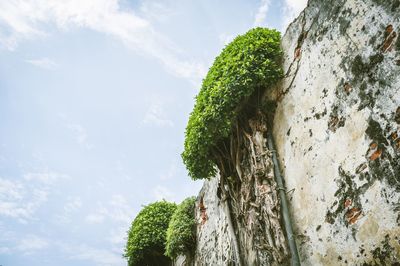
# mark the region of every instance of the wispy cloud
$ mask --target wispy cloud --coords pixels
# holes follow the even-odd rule
[[[104,214],[101,214],[105,212],[100,211],[102,212],[88,214],[85,218],[85,222],[87,222],[89,224],[99,224],[103,222],[105,218]]]
[[[235,37],[235,36],[236,35],[232,34],[223,33],[218,36],[219,38],[219,42],[224,45],[226,45],[230,43]]]
[[[34,188],[30,187],[23,183],[18,181],[13,181],[2,178],[0,178],[0,216],[4,216],[13,218],[17,219],[20,223],[26,223],[27,219],[33,218],[31,217],[36,211],[43,203],[47,201],[48,193],[46,189],[40,188]]]
[[[110,232],[108,240],[113,244],[119,246],[120,246],[126,243],[127,233],[127,227],[123,226],[122,226],[115,229],[111,229]]]
[[[69,123],[67,124],[66,125],[67,129],[69,129],[73,134],[75,138],[77,143],[82,146],[88,149],[92,149],[92,145],[88,143],[88,134],[86,129],[83,125],[79,124],[75,124]]]
[[[101,223],[107,219],[111,220],[115,223],[126,225],[130,224],[132,217],[132,208],[129,204],[125,197],[121,195],[113,195],[110,200],[106,204],[100,203],[96,210],[94,212],[90,213],[85,217],[85,221],[90,224]]]
[[[26,62],[40,68],[48,70],[55,70],[58,65],[52,60],[48,58],[42,58],[38,59],[34,59],[26,60]]]
[[[178,173],[179,169],[177,163],[178,162],[172,162],[169,167],[168,170],[160,175],[160,179],[163,180],[169,180],[175,177]]]
[[[13,218],[22,223],[26,223],[28,220],[32,219],[37,210],[48,200],[48,195],[51,187],[57,180],[69,178],[67,177],[69,176],[46,170],[42,172],[33,172],[24,174],[23,178],[18,180],[14,180],[6,178],[0,178],[0,216],[3,216]]]
[[[168,4],[168,1],[162,0],[154,0],[150,1],[142,1],[140,8],[140,12],[143,17],[152,21],[166,22],[172,15],[176,13]]]
[[[174,123],[170,119],[166,118],[166,116],[164,108],[162,102],[158,101],[151,103],[142,121],[143,124],[148,125],[154,125],[160,127],[173,127]]]
[[[68,175],[62,174],[56,172],[48,171],[45,171],[41,172],[31,172],[24,174],[23,178],[28,181],[35,181],[48,185],[52,184],[57,181],[63,179],[68,179],[69,177]]]
[[[75,213],[80,210],[83,204],[81,198],[79,197],[68,197],[64,206],[62,209],[62,213],[59,214],[55,216],[56,220],[58,223],[62,223],[64,224],[69,223],[72,221],[72,217],[71,216]]]
[[[43,249],[47,248],[49,244],[47,240],[36,235],[28,235],[21,239],[17,245],[16,250],[17,250],[25,255],[31,255],[31,254]]]
[[[71,259],[87,261],[90,261],[100,266],[109,266],[122,265],[126,264],[122,256],[122,250],[120,255],[105,249],[101,249],[89,246],[85,244],[75,244],[59,243],[58,245],[63,252],[68,255]]]
[[[256,14],[254,21],[254,27],[261,26],[263,26],[265,23],[266,16],[268,12],[270,4],[270,0],[261,0],[261,2]]]
[[[124,9],[121,6],[119,0],[74,0],[56,1],[34,0],[27,0],[23,1],[0,1],[0,44],[10,50],[15,49],[20,41],[35,38],[46,35],[45,25],[51,24],[55,25],[60,29],[70,29],[76,27],[80,27],[103,33],[114,37],[124,43],[128,47],[142,54],[148,55],[158,60],[171,74],[197,82],[202,78],[207,70],[204,65],[198,62],[187,58],[181,50],[170,40],[155,29],[152,25],[150,21],[139,16],[134,10]],[[147,13],[149,8],[154,8],[159,9],[159,5],[155,7],[147,7]]]
[[[285,0],[284,11],[284,15],[282,27],[281,31],[284,32],[289,24],[297,17],[302,10],[306,7],[308,0]]]
[[[61,125],[67,129],[68,129],[71,134],[72,132],[72,135],[77,143],[81,146],[89,150],[93,148],[93,143],[92,145],[89,141],[89,135],[85,126],[81,124],[71,120],[67,115],[63,113],[60,113],[57,115],[61,122]]]
[[[175,196],[173,192],[171,191],[166,187],[159,185],[153,189],[153,196],[154,196],[156,200],[162,200],[173,201],[175,200]]]

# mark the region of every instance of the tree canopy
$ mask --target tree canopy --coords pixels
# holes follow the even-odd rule
[[[161,265],[168,265],[169,261],[169,258],[165,256],[165,248],[167,229],[172,216],[176,208],[176,204],[163,201],[159,201],[146,206],[141,210],[132,223],[130,230],[128,232],[128,238],[124,255],[128,260],[128,266]]]
[[[276,83],[283,75],[281,64],[282,52],[280,46],[280,35],[279,31],[263,28],[255,28],[237,37],[229,44],[223,50],[215,60],[207,75],[203,81],[201,89],[196,98],[196,102],[186,127],[184,149],[182,157],[190,176],[194,179],[208,178],[216,174],[215,155],[219,144],[230,136],[232,127],[241,111],[241,107],[257,89],[265,89]]]
[[[193,254],[194,249],[196,244],[195,225],[196,227],[195,214],[195,205],[196,197],[189,197],[182,202],[177,208],[172,217],[167,231],[166,255],[173,259],[182,254]]]

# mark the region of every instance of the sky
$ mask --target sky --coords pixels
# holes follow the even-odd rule
[[[0,266],[126,265],[123,253],[127,232],[132,221],[143,205],[162,199],[178,203],[188,196],[197,195],[203,182],[190,180],[180,157],[183,147],[185,127],[203,78],[214,59],[229,41],[253,27],[260,26],[275,28],[282,32],[306,5],[306,0],[134,0],[0,0]]]

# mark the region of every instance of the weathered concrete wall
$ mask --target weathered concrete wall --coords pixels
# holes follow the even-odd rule
[[[235,259],[232,243],[232,238],[229,231],[227,218],[223,202],[217,196],[219,177],[215,177],[209,181],[205,181],[202,190],[200,191],[196,205],[196,220],[198,221],[197,234],[197,246],[195,254],[195,261],[196,265],[230,265]]]
[[[289,27],[283,39],[283,48],[285,52],[284,67],[287,76],[271,97],[278,96],[279,101],[274,120],[274,135],[288,190],[295,189],[290,195],[291,210],[303,265],[360,265],[365,262],[374,265],[389,265],[400,260],[400,57],[400,5],[400,1],[357,0],[337,1],[316,1],[310,1],[307,8]]]

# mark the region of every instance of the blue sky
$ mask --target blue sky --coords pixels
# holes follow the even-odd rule
[[[128,228],[143,204],[162,199],[179,202],[187,196],[196,195],[202,183],[191,181],[181,161],[185,126],[203,77],[217,54],[235,36],[255,26],[267,26],[282,30],[305,5],[305,0],[245,0],[192,1],[184,0],[0,0],[0,262],[1,266],[44,265],[126,265],[122,255]]]

